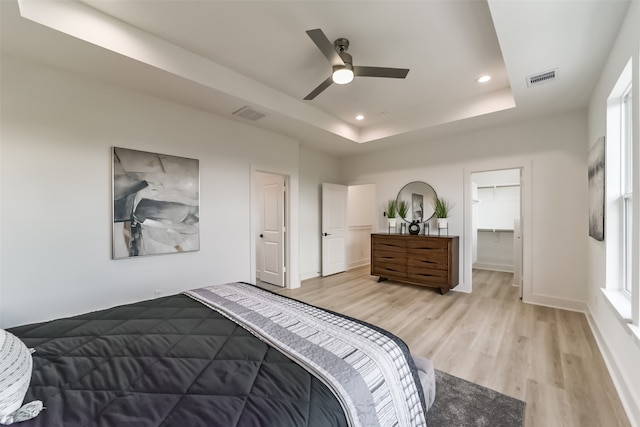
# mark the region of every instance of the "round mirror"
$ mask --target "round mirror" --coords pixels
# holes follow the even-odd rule
[[[404,186],[397,195],[398,212],[398,216],[409,222],[416,220],[421,223],[425,222],[432,218],[434,214],[433,204],[436,197],[436,192],[429,184],[419,181],[414,181]],[[407,214],[403,217],[401,214],[401,205],[406,206]]]

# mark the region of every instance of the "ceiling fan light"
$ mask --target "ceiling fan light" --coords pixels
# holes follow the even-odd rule
[[[339,84],[347,84],[351,82],[354,78],[354,74],[352,70],[348,68],[337,68],[333,72],[332,78],[334,83]]]

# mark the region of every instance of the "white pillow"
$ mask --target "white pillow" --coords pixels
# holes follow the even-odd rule
[[[436,393],[436,384],[435,373],[432,361],[423,357],[412,355],[415,364],[418,371],[418,375],[422,386],[427,407],[426,406],[427,411],[430,409],[434,402]]]
[[[24,343],[12,334],[0,328],[0,424],[6,425],[34,418],[43,408],[41,401],[35,401],[21,406],[30,382],[32,371],[32,360],[31,353]]]

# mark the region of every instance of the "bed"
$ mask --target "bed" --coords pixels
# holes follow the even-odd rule
[[[246,283],[232,283],[202,288],[185,293],[121,306],[68,318],[8,329],[33,351],[33,371],[24,402],[42,401],[46,408],[34,418],[18,424],[22,426],[277,426],[281,427],[324,426],[426,425],[425,415],[434,393],[429,368],[417,367],[405,343],[393,334],[369,324],[266,291]]]

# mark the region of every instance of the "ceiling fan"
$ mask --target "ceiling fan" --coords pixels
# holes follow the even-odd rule
[[[307,34],[329,61],[333,68],[332,76],[330,76],[303,99],[306,100],[312,100],[333,83],[340,84],[346,84],[351,82],[355,76],[366,77],[405,78],[410,69],[391,68],[362,66],[354,66],[351,55],[347,52],[349,45],[349,41],[345,38],[339,38],[332,44],[320,28],[306,31]]]

